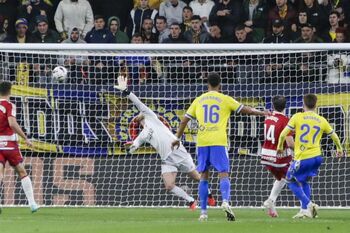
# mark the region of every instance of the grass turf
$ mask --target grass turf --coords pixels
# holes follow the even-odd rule
[[[41,232],[50,233],[113,233],[174,233],[191,233],[195,232],[202,233],[210,232],[217,233],[231,232],[242,233],[315,233],[313,232],[321,233],[325,232],[330,233],[346,233],[350,232],[350,210],[320,210],[320,217],[316,219],[309,219],[295,220],[291,218],[298,210],[279,210],[280,217],[273,219],[267,216],[262,209],[236,209],[237,222],[227,222],[221,209],[209,209],[209,222],[198,222],[199,211],[193,212],[186,209],[136,209],[114,208],[41,208],[38,213],[31,214],[28,208],[4,208],[0,217],[0,233],[37,233]]]

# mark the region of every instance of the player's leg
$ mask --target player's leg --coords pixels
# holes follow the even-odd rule
[[[317,214],[315,205],[311,201],[308,193],[304,193],[303,184],[306,185],[308,177],[309,177],[311,172],[315,165],[315,158],[310,158],[312,159],[307,159],[299,161],[294,161],[290,167],[287,174],[287,178],[289,182],[288,186],[301,203],[301,209],[298,214],[293,217],[297,218],[310,217],[315,217]]]
[[[2,160],[1,157],[2,157],[1,154],[1,150],[0,152],[0,215],[2,212],[1,204],[2,202],[2,195],[3,187],[2,189],[3,183],[4,171],[4,166],[5,168],[4,164],[6,163],[2,162],[6,160]]]
[[[193,170],[188,173],[188,176],[197,181],[200,182],[201,178],[201,176],[197,170]],[[214,206],[216,205],[216,201],[212,194],[211,190],[212,189],[208,188],[208,205],[210,206]],[[208,185],[209,187],[209,184]]]
[[[207,212],[207,207],[208,189],[209,185],[208,182],[209,176],[209,172],[210,171],[206,170],[201,173],[201,178],[199,184],[199,194],[200,202],[201,212],[199,220],[202,221],[206,221],[208,217]]]
[[[197,150],[197,161],[198,163],[197,170],[201,175],[199,185],[199,189],[198,187],[200,202],[201,212],[199,220],[202,221],[206,221],[208,217],[207,214],[207,206],[208,190],[209,184],[208,186],[209,170],[210,163],[209,158],[209,147],[198,147]]]
[[[288,167],[282,168],[267,167],[267,168],[275,178],[275,180],[268,199],[264,202],[264,206],[267,208],[267,212],[269,216],[274,217],[278,217],[278,214],[275,205],[275,203],[279,195],[286,184],[285,175],[287,171]]]
[[[187,193],[181,188],[175,185],[175,183],[177,172],[177,168],[173,166],[164,164],[163,166],[162,164],[162,177],[165,187],[166,190],[174,195],[186,200],[190,208],[194,210],[195,209],[197,204],[196,203],[194,198]]]
[[[235,216],[230,206],[230,194],[231,192],[229,174],[230,168],[227,148],[223,146],[214,146],[210,147],[210,164],[219,172],[220,184],[220,190],[222,197],[222,207],[226,214],[227,220],[231,221],[235,221]]]
[[[8,152],[7,158],[9,162],[10,165],[14,168],[18,175],[21,180],[21,184],[28,201],[32,213],[36,212],[39,208],[34,199],[34,196],[32,184],[31,180],[26,171],[23,164],[22,165],[23,159],[21,153],[18,148],[17,149],[6,152],[7,154]]]

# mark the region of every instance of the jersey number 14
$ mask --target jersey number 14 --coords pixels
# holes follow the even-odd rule
[[[271,141],[272,144],[275,144],[275,125],[270,125],[267,129],[267,125],[265,123],[264,125],[264,134],[265,140],[270,141]]]

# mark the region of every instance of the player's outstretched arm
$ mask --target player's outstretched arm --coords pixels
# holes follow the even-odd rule
[[[334,131],[331,135],[331,137],[336,146],[337,150],[337,157],[342,157],[344,154],[343,148],[341,144],[340,140],[338,136]]]
[[[133,154],[139,147],[145,143],[144,137],[144,133],[143,132],[145,131],[141,131],[141,132],[136,139],[132,142],[128,142],[124,144],[125,148],[126,148],[127,154]]]
[[[173,143],[172,141],[172,150],[177,149],[180,145],[181,142],[180,141],[181,136],[182,136],[187,125],[190,120],[189,118],[185,116],[180,123],[179,127],[176,134],[177,140],[176,139]]]
[[[263,116],[267,116],[271,114],[268,110],[261,111],[254,108],[248,106],[244,106],[240,112],[241,114],[252,115]]]
[[[133,103],[137,108],[137,109],[143,113],[147,114],[151,114],[154,115],[154,112],[149,108],[141,101],[139,99],[136,95],[129,91],[127,87],[127,78],[123,76],[119,76],[117,80],[118,80],[118,85],[117,85],[113,87],[121,91],[122,91],[123,95],[126,95]]]
[[[291,131],[289,127],[285,127],[283,131],[281,133],[279,137],[277,150],[278,154],[282,154],[283,152],[284,147],[284,143],[286,139],[287,136],[290,132]]]
[[[31,147],[33,146],[31,142],[27,137],[17,122],[16,118],[12,117],[10,117],[8,118],[9,126],[12,127],[10,128],[16,132],[14,133],[16,133],[25,140],[26,144]]]

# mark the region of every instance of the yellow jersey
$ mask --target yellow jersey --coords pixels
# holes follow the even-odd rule
[[[196,98],[191,105],[186,113],[186,117],[193,119],[197,119],[198,123],[197,146],[227,146],[227,123],[232,111],[239,113],[244,106],[231,97],[223,94],[216,91],[209,91]]]
[[[295,156],[294,160],[302,160],[312,158],[321,155],[321,148],[320,143],[323,133],[330,135],[333,133],[333,129],[325,118],[312,111],[306,111],[308,112],[297,113],[291,118],[287,126],[289,128],[295,131],[295,144],[294,148]]]

